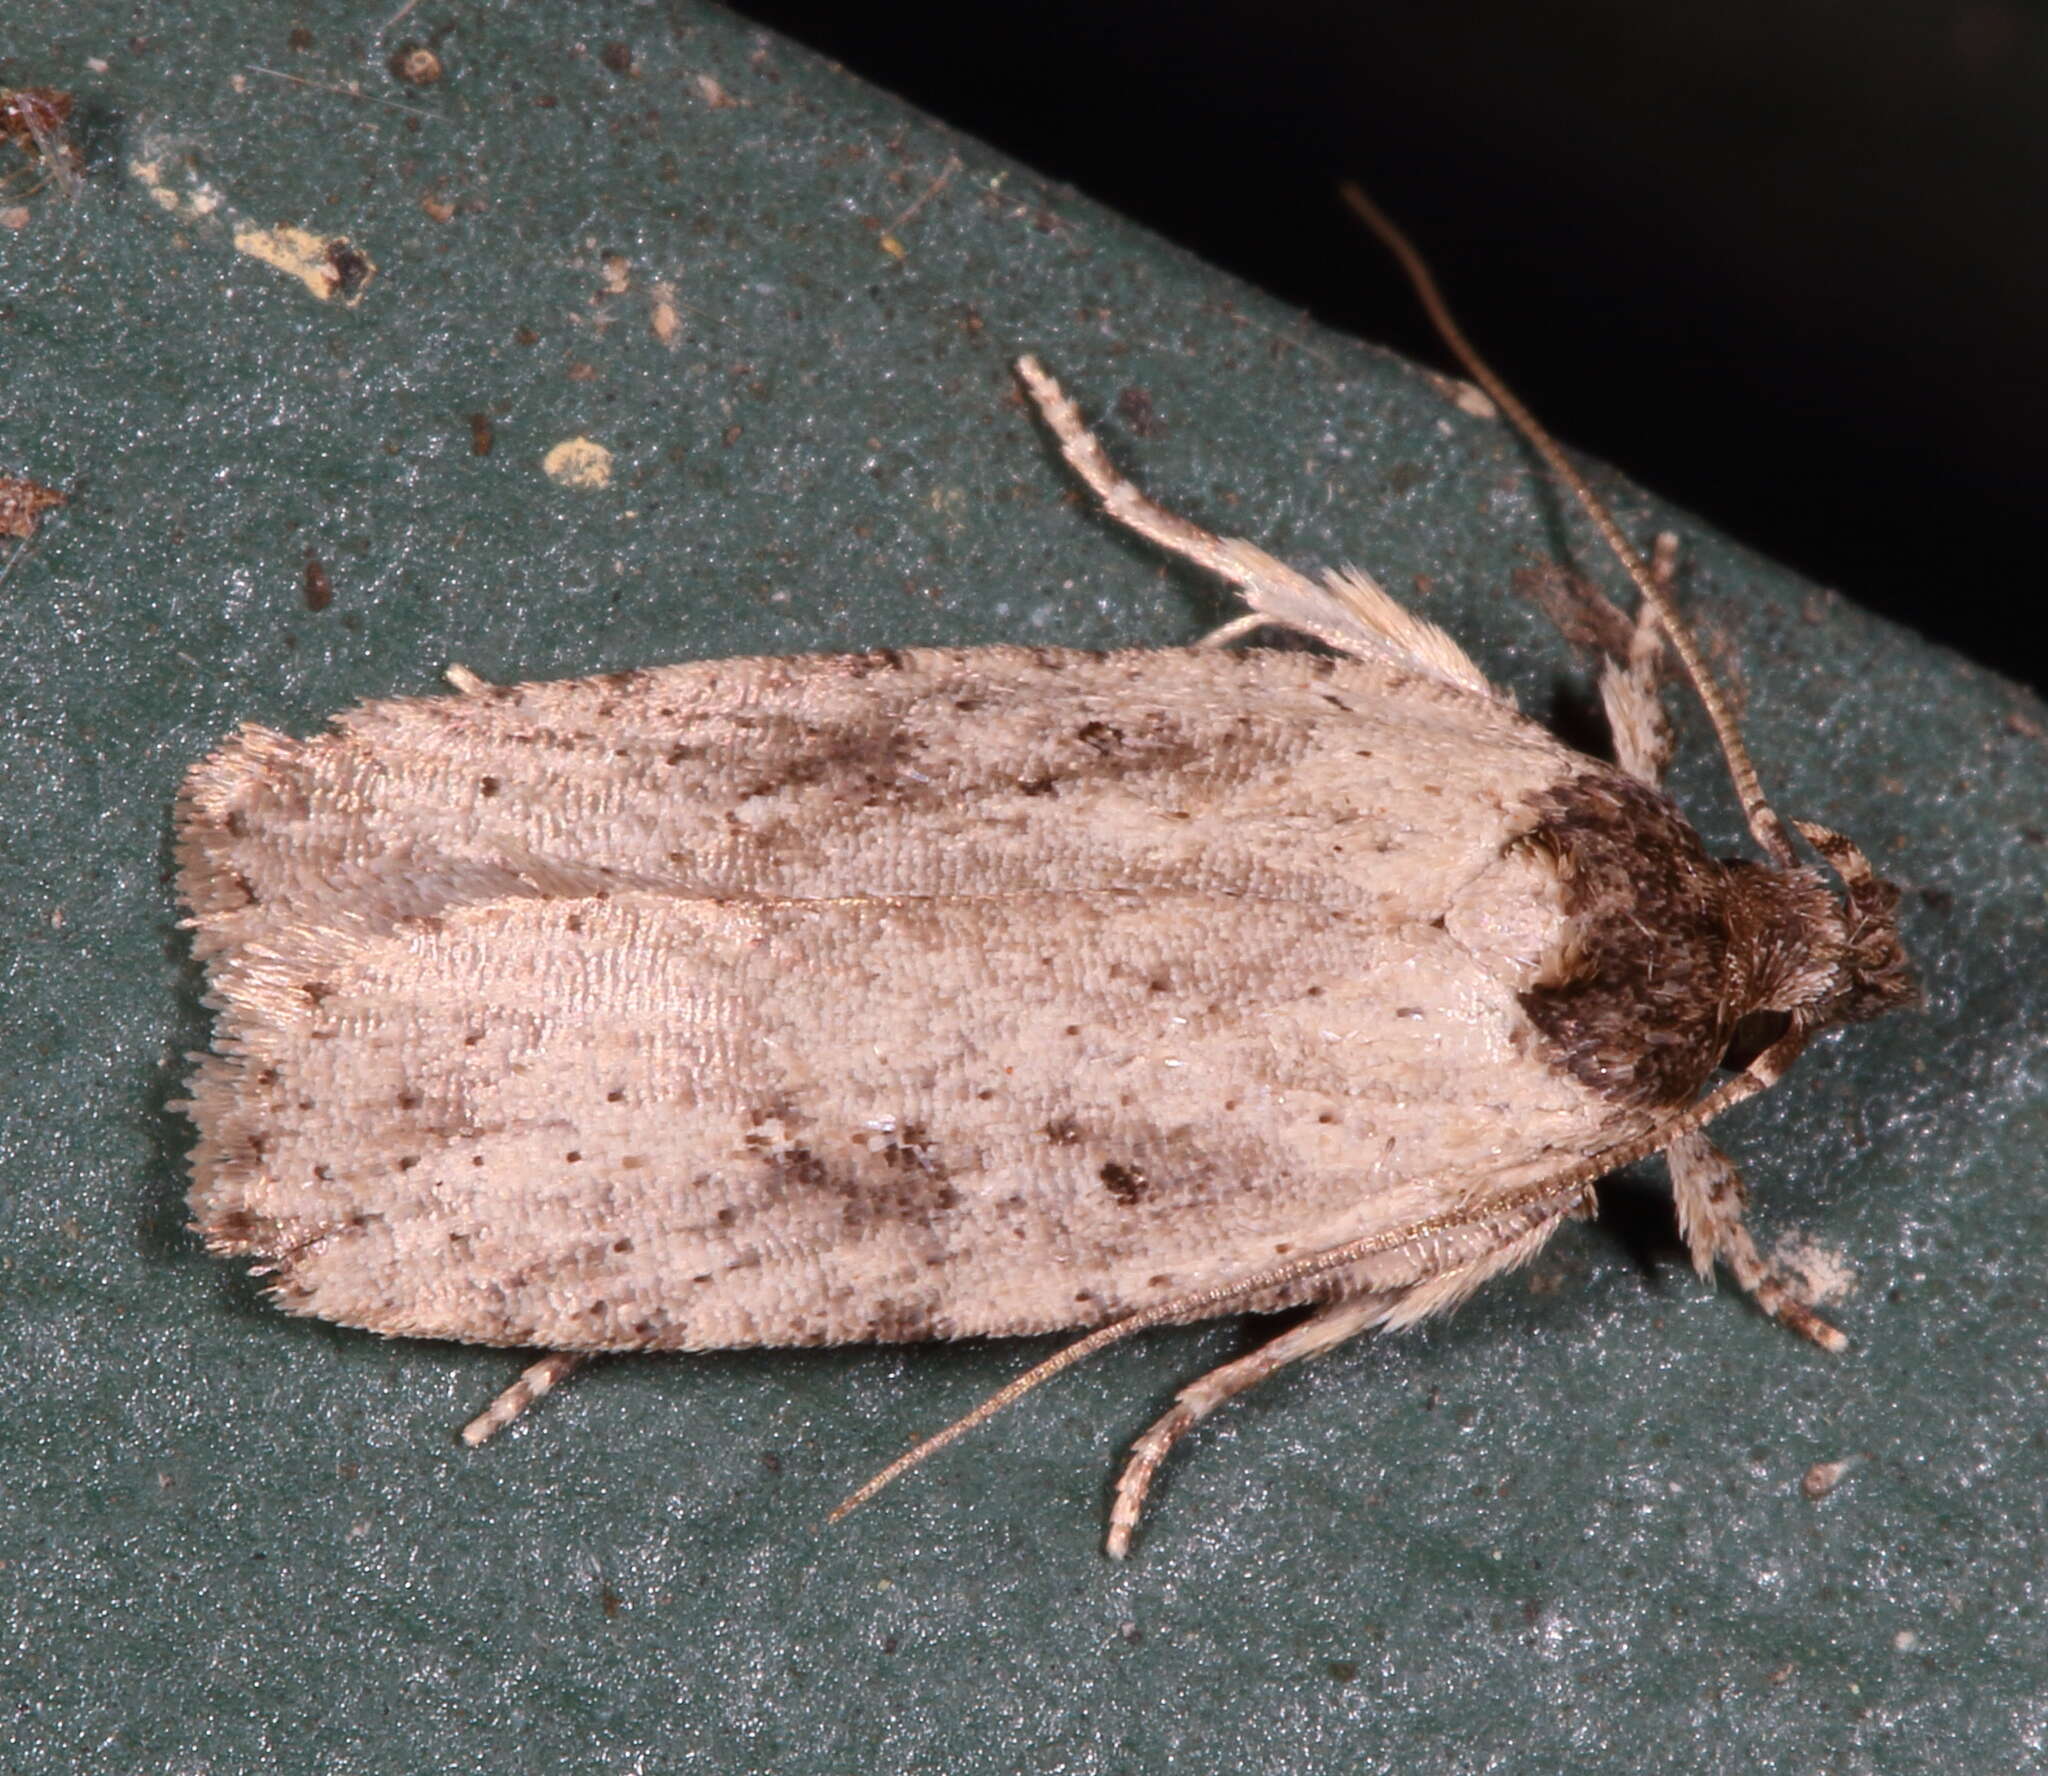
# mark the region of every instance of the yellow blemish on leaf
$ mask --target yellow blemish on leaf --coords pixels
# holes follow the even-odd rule
[[[612,452],[586,437],[577,436],[561,441],[548,450],[542,461],[544,472],[559,485],[582,490],[601,489],[609,484],[612,472]]]
[[[682,316],[674,287],[666,283],[658,282],[650,286],[650,325],[655,338],[667,349],[674,350],[679,345],[682,329]]]
[[[355,307],[375,272],[374,264],[346,241],[287,225],[273,228],[239,227],[231,238],[236,250],[299,280],[312,294],[324,301],[338,298],[347,306]],[[342,268],[344,262],[352,268],[346,274]]]
[[[195,220],[213,216],[225,210],[225,200],[220,191],[187,167],[168,167],[162,157],[132,159],[129,172],[158,206],[171,215]]]

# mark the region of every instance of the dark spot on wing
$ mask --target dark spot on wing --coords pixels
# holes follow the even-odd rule
[[[1106,1189],[1120,1202],[1126,1205],[1134,1205],[1143,1200],[1150,1189],[1151,1181],[1141,1168],[1118,1162],[1107,1162],[1100,1167],[1099,1175]]]

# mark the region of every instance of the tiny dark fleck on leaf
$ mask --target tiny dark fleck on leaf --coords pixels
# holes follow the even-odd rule
[[[305,557],[303,575],[303,599],[308,612],[318,613],[328,608],[332,601],[332,587],[330,578],[323,564],[309,551]]]
[[[1156,414],[1151,397],[1146,390],[1133,386],[1121,390],[1116,399],[1116,410],[1123,422],[1138,436],[1148,438],[1162,434],[1166,429]]]
[[[336,293],[345,300],[358,292],[368,280],[372,269],[369,260],[347,240],[337,239],[328,243],[325,254],[329,270],[334,280]]]

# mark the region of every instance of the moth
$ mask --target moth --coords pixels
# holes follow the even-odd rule
[[[1061,1367],[1141,1327],[1229,1312],[1309,1311],[1259,1349],[1194,1381],[1135,1445],[1113,1503],[1108,1551],[1125,1554],[1155,1470],[1179,1437],[1256,1380],[1372,1328],[1413,1325],[1535,1254],[1614,1168],[1663,1152],[1694,1263],[1725,1266],[1767,1312],[1829,1349],[1844,1343],[1751,1241],[1739,1178],[1703,1132],[1714,1117],[1773,1083],[1816,1031],[1900,1005],[1912,992],[1890,888],[1846,837],[1774,812],[1665,582],[1450,323],[1427,273],[1391,238],[1476,379],[1587,508],[1640,591],[1641,611],[1602,680],[1617,760],[1586,757],[1522,716],[1454,641],[1352,569],[1312,578],[1156,505],[1115,469],[1053,377],[1028,356],[1016,370],[1062,454],[1111,519],[1231,583],[1247,611],[1203,646],[1105,653],[1005,646],[703,662],[552,683],[493,685],[457,667],[454,695],[367,702],[307,740],[248,725],[190,773],[176,804],[178,881],[219,1024],[184,1105],[198,1131],[189,1204],[209,1250],[253,1262],[280,1308],[390,1335],[462,1340],[545,1352],[463,1435],[481,1443],[590,1354],[1086,1332],[1086,1336],[875,1477],[851,1505]],[[1695,684],[1718,733],[1762,861],[1717,862],[1657,783],[1669,742],[1657,688],[1667,645]],[[1327,652],[1232,646],[1263,626],[1314,638]]]

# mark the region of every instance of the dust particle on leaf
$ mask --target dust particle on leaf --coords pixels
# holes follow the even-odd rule
[[[612,472],[612,452],[586,437],[578,436],[560,441],[546,452],[542,464],[544,472],[559,485],[580,490],[597,490],[609,485]]]
[[[658,342],[668,349],[674,350],[679,343],[682,330],[682,319],[679,301],[673,286],[656,281],[649,289],[650,327]]]
[[[66,496],[61,492],[28,479],[0,476],[0,534],[26,541],[34,536],[42,512],[66,504]]]
[[[444,69],[439,57],[432,49],[418,43],[406,43],[391,56],[388,66],[394,78],[405,84],[423,88],[441,80]]]
[[[1851,1459],[1814,1463],[1803,1474],[1800,1484],[1801,1493],[1810,1501],[1818,1501],[1827,1497],[1835,1490],[1855,1463]]]

